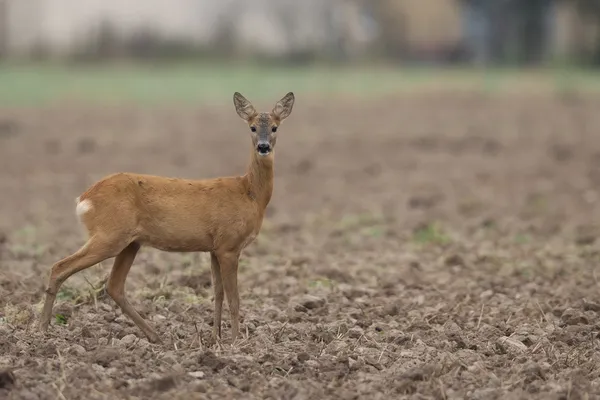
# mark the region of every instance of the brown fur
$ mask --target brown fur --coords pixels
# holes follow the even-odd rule
[[[79,217],[89,233],[89,239],[79,251],[55,264],[52,268],[46,293],[46,298],[40,321],[40,330],[47,331],[55,298],[61,284],[70,276],[108,258],[116,257],[107,285],[107,292],[144,333],[150,342],[160,341],[158,335],[129,304],[124,294],[124,283],[136,255],[142,245],[170,252],[210,252],[213,283],[215,293],[214,334],[218,339],[221,334],[221,316],[224,293],[228,299],[232,321],[233,341],[239,333],[239,297],[237,285],[238,260],[242,250],[253,241],[260,231],[266,207],[270,201],[273,189],[273,166],[277,127],[291,112],[295,96],[290,92],[268,113],[257,113],[252,105],[243,96],[236,92],[233,97],[236,110],[252,130],[252,156],[246,175],[200,180],[191,180],[130,173],[119,173],[108,176],[97,182],[78,198],[78,203],[89,202],[92,206]],[[270,143],[270,153],[261,156],[257,149],[258,143]]]

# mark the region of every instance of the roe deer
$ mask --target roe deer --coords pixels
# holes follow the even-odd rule
[[[221,336],[221,319],[223,298],[226,293],[230,310],[233,342],[239,334],[239,300],[237,276],[239,258],[242,250],[255,239],[261,227],[266,207],[272,197],[274,151],[278,127],[291,113],[296,98],[291,91],[277,103],[270,113],[258,113],[248,100],[236,91],[233,98],[237,114],[249,124],[253,146],[250,164],[245,175],[201,180],[190,180],[131,173],[119,173],[107,176],[93,185],[76,200],[76,212],[89,234],[89,239],[78,251],[53,265],[50,275],[39,327],[42,332],[47,330],[56,296],[61,284],[72,275],[111,257],[116,257],[107,283],[107,292],[126,315],[134,321],[152,344],[160,341],[157,334],[128,302],[124,290],[125,281],[138,250],[144,245],[168,252],[210,252],[212,278],[215,302],[213,334],[218,340]]]

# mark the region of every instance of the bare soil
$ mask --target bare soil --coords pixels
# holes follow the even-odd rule
[[[396,97],[369,103],[350,100],[337,104],[298,100],[293,114],[282,128],[277,146],[275,191],[261,234],[242,256],[240,275],[243,340],[231,347],[228,310],[224,315],[224,340],[220,346],[211,339],[213,302],[207,254],[170,254],[144,248],[138,256],[125,287],[131,302],[158,331],[164,343],[152,346],[106,294],[102,286],[113,260],[108,260],[69,279],[62,288],[48,334],[35,331],[47,276],[53,263],[75,251],[85,241],[74,214],[74,199],[97,179],[111,172],[126,171],[195,178],[243,173],[249,158],[249,133],[231,107],[187,109],[97,108],[75,105],[0,111],[0,372],[0,398],[15,399],[527,399],[600,399],[599,311],[600,147],[600,99],[571,97],[493,97],[451,94]]]

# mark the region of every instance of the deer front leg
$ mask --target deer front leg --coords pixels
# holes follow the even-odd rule
[[[228,302],[231,316],[232,334],[232,343],[235,341],[239,333],[239,297],[237,279],[239,253],[228,252],[224,253],[217,253],[217,256],[220,267],[223,286]]]
[[[222,306],[224,298],[224,293],[223,282],[219,262],[217,257],[215,253],[211,251],[211,268],[215,302],[214,309],[213,334],[216,340],[221,338]]]

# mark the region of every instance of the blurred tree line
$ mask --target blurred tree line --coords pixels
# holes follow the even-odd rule
[[[167,18],[160,12],[170,12],[169,9],[146,13],[142,30],[130,26],[118,15],[129,12],[116,2],[111,10],[113,19],[106,21],[101,13],[88,21],[93,12],[83,3],[80,14],[86,17],[85,24],[78,14],[58,9],[60,2],[52,2],[54,15],[61,15],[61,24],[26,23],[31,15],[43,21],[52,4],[47,0],[0,0],[0,57],[14,57],[18,52],[40,58],[57,54],[78,59],[103,60],[123,57],[172,59],[192,56],[243,59],[254,58],[268,62],[281,61],[296,64],[322,60],[352,62],[367,59],[385,59],[401,62],[464,62],[485,65],[511,64],[528,65],[551,61],[557,48],[557,31],[566,25],[558,23],[565,10],[574,17],[568,27],[570,38],[564,52],[576,62],[600,65],[600,0],[278,0],[172,0],[191,17],[182,21],[189,24],[183,29],[181,24],[161,25]],[[147,0],[130,0],[132,4],[147,7]],[[34,12],[35,6],[45,2],[44,12]],[[57,37],[65,39],[62,44],[51,43]],[[199,33],[198,26],[210,28]],[[65,35],[69,30],[78,34]],[[209,9],[217,10],[210,15]]]
[[[593,31],[592,34],[591,46],[578,49],[578,53],[579,58],[596,66],[600,66],[600,0],[559,0],[562,1],[569,1],[573,3],[577,9],[578,13],[582,17],[584,22],[590,25]],[[582,43],[585,39],[583,38],[584,32],[579,30],[577,39],[578,43]]]
[[[440,61],[458,61],[486,65],[510,64],[515,65],[530,65],[550,60],[553,56],[554,43],[558,21],[558,7],[565,5],[574,9],[578,21],[573,28],[575,39],[571,62],[600,65],[600,0],[452,0],[458,3],[460,11],[462,39],[457,47],[439,55]],[[379,0],[372,3],[373,13],[380,27],[380,41],[386,56],[398,59],[406,59],[410,52],[406,39],[406,21],[409,16],[401,11],[400,0]]]
[[[537,63],[543,61],[549,50],[556,14],[556,0],[458,0],[462,3],[463,21],[463,31],[465,35],[465,47],[472,60],[478,63],[505,63],[528,64]]]

